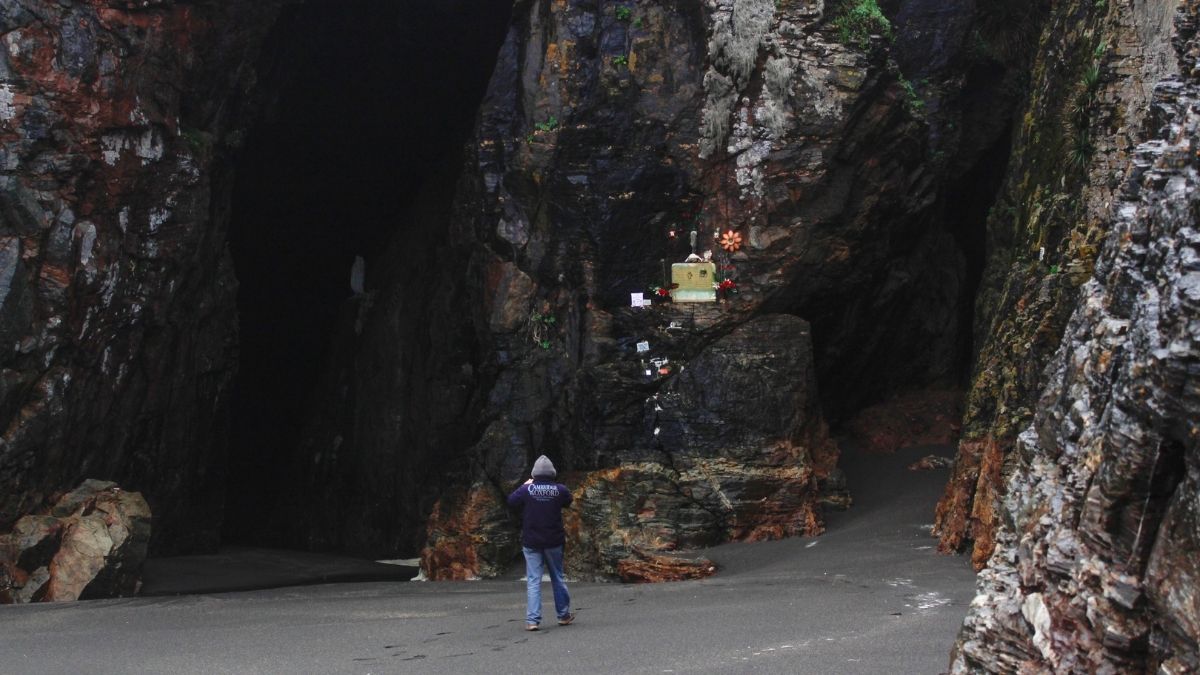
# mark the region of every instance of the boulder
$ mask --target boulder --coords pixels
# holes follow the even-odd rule
[[[123,491],[115,483],[88,479],[78,488],[60,498],[45,513],[27,515],[18,520],[10,533],[0,536],[0,604],[72,600],[133,595],[138,591],[151,530],[151,513],[148,505],[140,493]]]
[[[596,377],[613,377],[613,384],[590,388],[588,408],[612,410],[596,417],[607,437],[620,443],[592,443],[588,449],[613,453],[594,466],[563,472],[558,478],[572,490],[576,502],[565,514],[567,572],[575,578],[618,578],[629,581],[661,581],[703,577],[716,571],[710,563],[662,556],[732,541],[755,541],[821,533],[822,483],[839,484],[834,474],[838,448],[830,439],[817,403],[809,324],[793,315],[771,314],[754,318],[706,344],[665,346],[677,370],[653,382],[655,389],[643,389],[641,369],[613,372],[602,365]],[[530,467],[522,445],[528,442],[511,412],[509,421],[495,423],[476,447],[480,475],[470,488],[444,492],[431,516],[421,567],[430,579],[467,579],[498,575],[520,558],[516,522],[505,511],[502,488],[513,489],[525,478]],[[664,307],[664,320],[680,310]]]

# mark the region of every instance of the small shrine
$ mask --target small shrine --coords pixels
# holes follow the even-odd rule
[[[710,261],[674,263],[671,267],[671,300],[677,303],[700,302],[717,302],[717,296],[715,283],[716,277],[716,264]]]
[[[711,259],[711,253],[706,253],[704,258],[697,254],[697,233],[694,229],[690,234],[691,253],[684,262],[672,264],[670,275],[670,296],[673,303],[717,302],[717,266]]]
[[[631,293],[631,306],[636,307],[647,307],[652,305],[653,299],[668,300],[673,303],[715,303],[728,300],[730,295],[738,293],[737,284],[732,277],[735,269],[730,256],[740,249],[742,241],[741,235],[732,228],[725,231],[716,230],[713,234],[713,243],[717,245],[701,254],[698,250],[699,223],[697,219],[689,233],[690,252],[683,262],[672,263],[668,268],[667,259],[662,259],[662,285],[650,286],[651,298],[646,298],[643,293]],[[667,232],[669,239],[675,240],[679,229],[676,225]]]

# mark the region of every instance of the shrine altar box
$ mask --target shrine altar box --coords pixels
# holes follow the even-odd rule
[[[697,262],[693,263],[676,263],[671,266],[671,283],[676,286],[671,290],[672,302],[716,302],[716,292],[714,285],[716,278],[716,265],[711,262]]]

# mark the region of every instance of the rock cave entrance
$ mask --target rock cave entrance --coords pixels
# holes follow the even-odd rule
[[[223,540],[228,543],[279,544],[262,515],[290,488],[283,478],[296,453],[336,328],[348,315],[351,267],[357,254],[366,258],[368,284],[373,270],[390,264],[381,254],[388,242],[405,233],[404,212],[435,176],[454,175],[459,152],[469,133],[508,22],[511,3],[506,0],[424,2],[409,0],[311,0],[285,7],[263,51],[260,84],[264,108],[235,163],[229,242],[239,283],[240,372],[234,390]]]

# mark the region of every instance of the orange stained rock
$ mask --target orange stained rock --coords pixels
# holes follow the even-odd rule
[[[421,566],[430,580],[467,580],[482,577],[484,571],[478,553],[483,542],[479,533],[486,532],[483,523],[495,514],[504,512],[504,507],[495,491],[487,486],[477,485],[467,490],[459,489],[443,496],[436,502],[427,527],[427,545],[421,550]]]
[[[544,62],[548,68],[556,65],[561,73],[564,69],[561,60],[558,43],[552,42],[547,45],[544,57]],[[545,86],[545,76],[544,78],[545,69],[539,80]]]
[[[971,512],[974,543],[972,554],[972,564],[977,572],[985,566],[995,547],[995,531],[998,524],[997,519],[996,508],[1003,494],[1002,468],[1006,453],[1003,447],[993,439],[988,439],[983,451],[979,477],[976,486],[976,493]]]
[[[629,583],[653,583],[703,578],[714,575],[716,571],[716,565],[710,560],[702,558],[693,560],[676,558],[636,550],[633,556],[617,561],[617,571],[622,581]]]
[[[944,553],[956,553],[964,549],[969,540],[973,540],[972,563],[977,571],[985,566],[995,547],[995,531],[998,524],[996,509],[1002,496],[1003,482],[1002,466],[1009,447],[990,437],[980,439],[965,440],[960,444],[953,473],[947,484],[945,493],[936,508],[934,534],[939,537],[938,551]]]

